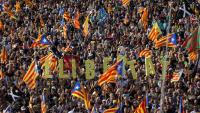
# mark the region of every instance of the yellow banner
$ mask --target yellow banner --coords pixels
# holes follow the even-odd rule
[[[94,79],[95,74],[95,70],[94,61],[92,60],[86,60],[85,63],[85,70],[86,78],[87,80]]]
[[[45,68],[44,72],[45,70],[43,77],[43,78],[47,79],[48,78],[52,78],[52,75],[50,75],[50,65],[49,67],[50,61],[49,60],[45,60]]]
[[[137,74],[135,69],[134,62],[132,61],[128,61],[127,63],[130,67],[132,76],[135,81],[137,78]]]
[[[72,77],[73,79],[77,78],[76,71],[76,60],[74,59],[72,59]]]
[[[103,72],[104,72],[108,69],[109,65],[108,65],[111,60],[112,60],[111,57],[107,57],[103,58]]]
[[[150,74],[153,75],[155,74],[155,69],[151,59],[151,57],[146,57],[145,60],[145,66],[146,76],[149,76]]]
[[[68,74],[64,74],[63,67],[64,67],[63,63],[63,59],[59,59],[59,65],[58,63],[59,73],[59,78],[69,78],[69,75]]]

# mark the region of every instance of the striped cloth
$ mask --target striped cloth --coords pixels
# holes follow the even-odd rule
[[[122,0],[122,4],[124,7],[129,5],[130,1],[131,0]]]
[[[1,58],[1,62],[5,64],[7,62],[8,56],[7,52],[5,47],[3,47],[3,48],[0,55]]]
[[[49,62],[50,68],[52,71],[55,71],[57,66],[58,60],[54,57],[53,53],[51,53],[47,55],[41,58],[40,58],[39,62],[40,62],[42,68],[46,67],[45,66],[45,61],[47,60],[51,61]]]
[[[38,74],[36,70],[36,63],[33,61],[29,67],[29,68],[26,74],[24,75],[23,80],[30,89],[34,89],[36,86],[36,79],[38,76]]]
[[[79,21],[80,13],[78,12],[77,11],[74,19],[74,26],[76,29],[80,29],[80,22]]]
[[[63,18],[67,21],[69,22],[71,19],[70,14],[69,13],[65,11],[63,15]]]
[[[67,38],[67,29],[66,25],[63,25],[63,34],[64,38]]]
[[[166,36],[160,38],[159,40],[155,41],[155,48],[159,48],[165,46],[166,46],[166,43],[168,47],[172,47],[173,48],[177,46],[169,41],[171,40],[169,40],[172,36],[172,34],[170,34]],[[168,41],[168,45],[167,43]]]
[[[148,35],[148,37],[151,41],[156,42],[159,35],[161,35],[161,31],[157,23],[154,23],[154,24],[151,30]]]
[[[188,52],[189,53],[193,51],[199,50],[200,48],[200,25],[199,27],[195,29],[192,33],[184,42],[182,46],[186,48]]]
[[[117,76],[121,73],[118,72],[122,70],[119,70],[119,68],[123,69],[122,68],[123,61],[122,60],[115,63],[115,64],[111,66],[108,70],[101,75],[98,80],[98,85],[101,86],[105,83],[115,83],[116,81]]]
[[[64,52],[72,52],[74,50],[70,47],[71,43],[65,48],[63,48]]]
[[[196,51],[192,51],[194,52],[189,53],[189,60],[194,61],[196,61],[198,57],[198,53]]]
[[[134,113],[147,113],[146,106],[146,99],[144,99],[136,109]]]
[[[47,106],[45,102],[45,98],[43,94],[42,96],[41,105],[41,113],[46,113],[47,111]]]
[[[139,54],[139,57],[144,57],[142,56],[147,57],[151,56],[151,50],[147,49],[142,50]]]
[[[81,86],[80,82],[76,82],[76,83],[72,91],[72,95],[76,97],[82,99],[80,100],[84,100],[85,106],[85,107],[88,111],[91,107],[89,97],[88,91],[84,88]]]
[[[104,112],[102,113],[116,113],[118,109],[118,107],[113,107],[115,108],[111,108],[104,110]]]

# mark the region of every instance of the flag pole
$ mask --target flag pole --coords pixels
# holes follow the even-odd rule
[[[165,89],[165,80],[167,72],[167,65],[168,51],[168,41],[167,39],[166,46],[165,55],[163,61],[164,59],[162,71],[161,84],[161,92],[160,107],[160,113],[165,113],[163,111],[164,103]],[[171,3],[169,3],[169,16],[168,14],[169,18],[167,30],[167,36],[170,32],[170,28],[171,18]]]

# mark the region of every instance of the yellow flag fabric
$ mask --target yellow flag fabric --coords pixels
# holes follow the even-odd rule
[[[85,37],[88,35],[89,31],[89,14],[86,18],[86,19],[83,25],[83,33]]]

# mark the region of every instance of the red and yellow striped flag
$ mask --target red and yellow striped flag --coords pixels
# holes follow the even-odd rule
[[[72,91],[72,95],[83,100],[84,100],[85,108],[88,110],[92,109],[91,108],[91,106],[88,92],[80,83],[81,82],[77,82],[75,85],[73,90]]]
[[[146,106],[146,99],[144,99],[136,109],[134,113],[147,113]]]
[[[0,30],[3,30],[4,28],[3,22],[0,20]]]
[[[32,44],[31,43],[31,48],[33,48],[39,45],[39,43],[38,43],[42,38],[42,34],[39,33],[37,39],[36,38]]]
[[[46,113],[47,111],[47,106],[45,102],[45,98],[43,93],[41,103],[41,113]]]
[[[4,13],[5,11],[6,15],[7,13],[11,20],[12,19],[16,19],[16,18],[13,13],[9,7],[9,6],[4,5]]]
[[[87,110],[91,109],[91,106],[89,97],[88,90],[87,92],[85,88],[84,90],[84,101],[85,107]]]
[[[155,42],[155,48],[159,48],[167,45],[166,44],[169,44],[166,46],[174,48],[175,46],[176,48],[176,45],[170,42],[169,39],[170,38],[172,37],[172,34],[170,34],[161,38]],[[167,43],[167,42],[168,42],[169,43]]]
[[[51,53],[47,55],[41,58],[40,58],[39,62],[40,62],[42,68],[46,67],[45,66],[45,61],[47,60],[51,61],[49,62],[50,68],[52,71],[55,71],[57,66],[58,60],[54,57],[53,53]]]
[[[1,56],[0,54],[1,58],[1,62],[5,64],[7,62],[8,56],[7,52],[5,47],[4,47],[1,52]]]
[[[63,15],[63,17],[66,21],[70,21],[71,20],[70,15],[66,10]]]
[[[194,61],[196,61],[198,57],[198,53],[196,51],[192,51],[194,52],[189,53],[189,60]]]
[[[28,70],[24,77],[23,76],[23,80],[27,85],[30,89],[34,89],[36,86],[36,78],[38,77],[38,73],[36,71],[36,65],[34,61],[32,61],[31,65],[30,65]]]
[[[141,21],[143,24],[143,26],[146,32],[147,29],[148,23],[148,10],[149,9],[145,8],[143,9],[143,13],[141,17]]]
[[[83,25],[83,33],[85,37],[88,35],[89,31],[88,28],[89,30],[89,14],[86,18],[86,19]]]
[[[72,52],[74,50],[70,47],[70,43],[66,48],[63,49],[65,53],[66,52]]]
[[[104,112],[102,113],[116,113],[118,109],[118,107],[113,107],[115,108],[111,108],[104,110]]]
[[[77,12],[74,19],[74,26],[76,29],[80,29],[80,24],[79,20],[80,14],[81,13]]]
[[[151,30],[148,35],[148,38],[152,41],[156,42],[158,37],[161,33],[161,31],[157,23],[154,23],[154,24]]]
[[[129,5],[130,1],[131,0],[122,0],[122,4],[124,7],[128,5]]]
[[[124,62],[122,60],[117,62],[113,65],[105,72],[99,77],[98,82],[97,82],[99,86],[101,86],[105,83],[115,83],[116,81],[116,79],[119,74],[117,69],[119,65],[120,65]]]
[[[151,56],[151,51],[149,49],[145,49],[143,50],[139,53],[139,57],[144,57],[142,56],[147,57]]]
[[[18,1],[17,0],[15,5],[16,13],[17,13],[21,11],[20,2]]]

